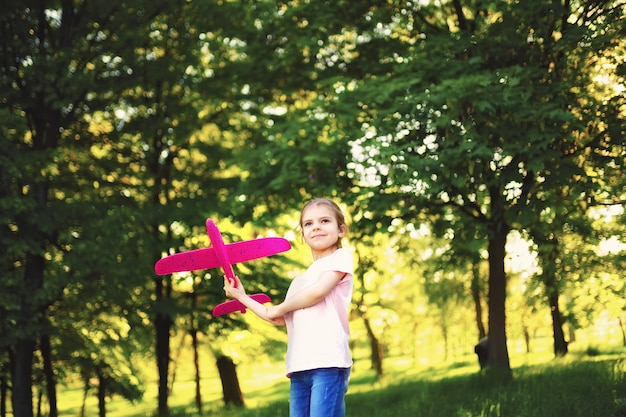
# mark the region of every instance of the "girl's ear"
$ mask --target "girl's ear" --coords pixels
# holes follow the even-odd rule
[[[339,237],[344,237],[346,235],[346,231],[347,229],[346,225],[341,225],[339,228]]]

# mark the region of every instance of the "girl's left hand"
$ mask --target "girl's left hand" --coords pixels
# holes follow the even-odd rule
[[[239,300],[247,295],[241,282],[237,276],[234,276],[234,281],[224,276],[224,287],[225,293],[227,297]]]

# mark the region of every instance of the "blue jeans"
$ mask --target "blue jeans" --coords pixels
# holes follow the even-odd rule
[[[290,417],[345,417],[345,408],[344,397],[347,390],[350,376],[350,368],[322,368],[311,370],[296,372],[291,375],[290,389]]]

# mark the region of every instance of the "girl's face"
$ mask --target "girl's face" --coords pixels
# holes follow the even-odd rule
[[[311,248],[315,260],[331,254],[339,247],[339,239],[345,235],[346,228],[345,225],[339,225],[335,216],[331,208],[322,204],[318,204],[306,208],[302,216],[302,224],[301,224],[304,240]]]

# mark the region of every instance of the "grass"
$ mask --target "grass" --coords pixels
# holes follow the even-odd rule
[[[420,416],[470,416],[474,417],[499,416],[533,417],[546,416],[615,416],[618,411],[615,393],[615,381],[610,372],[616,364],[612,361],[602,362],[586,362],[571,364],[567,367],[560,365],[552,366],[548,365],[519,369],[511,380],[504,380],[500,377],[492,375],[474,375],[446,378],[433,382],[424,380],[401,384],[379,391],[351,396],[348,402],[354,415],[382,416],[406,416],[415,415],[418,411]]]
[[[399,369],[381,381],[377,380],[371,372],[358,372],[351,382],[351,388],[346,398],[347,416],[390,417],[513,417],[626,417],[626,355],[620,354],[590,356],[578,354],[561,359],[538,364],[523,365],[513,370],[512,378],[503,378],[497,375],[477,372],[475,362],[465,362],[422,370],[415,375],[409,368],[404,373]],[[209,404],[203,415],[231,417],[288,417],[287,399],[283,398],[277,401],[252,408],[223,407],[218,403]],[[198,415],[182,409],[173,409],[173,416],[193,416]]]
[[[383,388],[349,394],[345,399],[349,416],[388,417],[412,417],[418,415],[422,417],[498,417],[502,416],[521,417],[591,417],[595,416],[610,417],[626,416],[626,383],[624,379],[626,364],[624,360],[609,359],[598,361],[563,362],[522,368],[515,371],[512,379],[507,382],[496,376],[484,374],[455,376],[434,381],[426,379],[389,385]],[[229,409],[215,410],[210,414],[235,417],[271,417],[288,416],[286,403],[282,401],[262,408],[242,410]]]
[[[429,366],[417,365],[407,358],[385,358],[386,375],[378,380],[365,359],[356,360],[346,401],[347,416],[390,417],[543,417],[626,417],[626,349],[621,348],[610,352],[592,350],[570,353],[567,357],[556,360],[546,356],[530,355],[511,362],[512,378],[505,378],[492,374],[479,372],[475,358],[470,356],[452,363],[439,363]],[[216,375],[206,375],[203,416],[238,417],[288,417],[288,382],[282,374],[283,364],[257,364],[253,367],[239,367],[238,373],[246,401],[246,408],[224,407],[221,398],[221,388]],[[148,417],[154,415],[156,399],[151,393],[140,403],[132,405],[119,398],[107,402],[107,417]],[[192,399],[194,388],[192,381],[179,381],[170,399],[171,417],[199,417]],[[76,407],[62,409],[61,416],[78,415]],[[88,410],[94,410],[93,405],[88,405]]]

